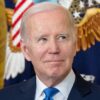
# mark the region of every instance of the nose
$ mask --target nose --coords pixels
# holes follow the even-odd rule
[[[55,41],[52,41],[49,46],[49,53],[52,54],[59,54],[60,50],[59,44]]]

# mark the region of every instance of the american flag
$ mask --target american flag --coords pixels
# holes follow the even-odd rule
[[[14,9],[14,14],[12,20],[12,35],[11,33],[12,44],[15,48],[16,47],[20,48],[20,29],[21,19],[24,12],[35,3],[31,0],[18,0],[18,1]]]

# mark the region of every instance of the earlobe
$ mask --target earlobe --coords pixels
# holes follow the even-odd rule
[[[23,40],[21,40],[21,50],[25,58],[29,61],[31,61],[30,56],[29,50],[27,49],[27,45],[25,44]]]

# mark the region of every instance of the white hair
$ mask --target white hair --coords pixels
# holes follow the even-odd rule
[[[61,5],[49,2],[41,2],[43,3],[39,3],[32,6],[25,12],[22,18],[20,31],[21,35],[21,38],[25,39],[26,40],[27,40],[29,36],[28,37],[26,25],[27,19],[30,19],[28,18],[34,14],[44,11],[49,11],[54,10],[59,8],[63,8],[61,9],[66,10],[66,15],[69,19],[70,25],[71,25],[71,29],[72,33],[75,33],[74,36],[75,34],[75,39],[76,37],[76,30],[75,26],[74,21],[70,13],[67,9],[62,6]]]

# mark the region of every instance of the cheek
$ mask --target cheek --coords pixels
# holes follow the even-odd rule
[[[45,59],[46,55],[47,57],[48,51],[49,46],[47,45],[42,45],[40,46],[36,46],[38,47],[34,50],[38,52],[37,53],[40,58],[40,60],[41,60]]]
[[[36,62],[40,61],[42,59],[46,52],[45,48],[44,48],[40,46],[34,46],[30,51],[31,55],[30,55],[32,59],[33,61],[34,59],[33,63],[35,61]]]
[[[64,48],[63,49],[63,53],[62,51],[63,55],[64,55],[70,58],[70,57],[73,58],[75,56],[76,52],[76,50],[74,46],[72,45],[68,45]]]

